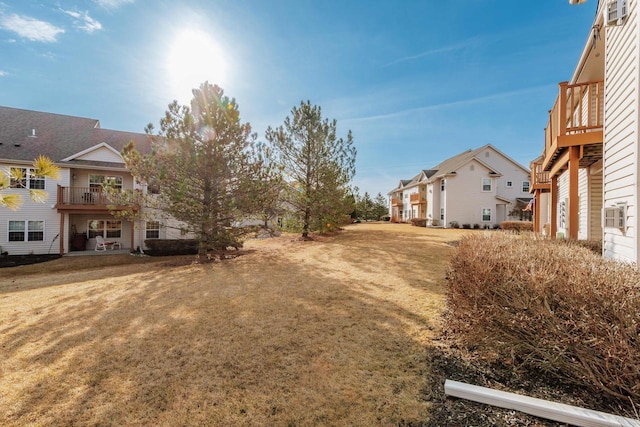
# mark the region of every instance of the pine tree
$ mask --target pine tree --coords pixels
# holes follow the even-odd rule
[[[351,212],[352,206],[349,199],[349,184],[355,173],[355,160],[356,152],[351,131],[349,131],[346,139],[336,138],[336,120],[323,119],[320,106],[313,106],[307,101],[292,109],[291,116],[286,118],[283,125],[275,129],[269,127],[266,132],[266,139],[271,143],[276,161],[282,168],[287,185],[286,202],[293,207],[293,213],[302,224],[302,238],[307,239],[310,231],[323,230],[341,222]]]
[[[244,230],[238,225],[249,209],[247,199],[253,192],[252,187],[255,182],[250,178],[256,175],[259,166],[252,155],[255,138],[248,123],[242,123],[236,101],[227,97],[219,86],[204,82],[199,89],[194,89],[190,107],[178,105],[175,100],[160,121],[160,131],[154,134],[153,125],[149,124],[146,131],[152,142],[152,152],[142,157],[130,143],[122,153],[126,164],[138,181],[157,190],[153,204],[157,209],[186,224],[187,230],[194,233],[199,241],[198,253],[200,257],[206,256],[208,248],[221,251],[221,260],[227,247],[240,245],[240,239]]]

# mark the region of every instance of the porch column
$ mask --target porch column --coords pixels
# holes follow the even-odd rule
[[[558,192],[557,185],[557,176],[555,175],[551,178],[550,205],[551,209],[550,216],[550,236],[552,239],[556,239],[557,227],[557,205],[558,197],[557,190]]]
[[[59,213],[60,217],[60,221],[59,242],[59,254],[62,256],[64,253],[64,241],[67,237],[64,233],[64,220],[65,214],[63,213]]]
[[[131,223],[131,230],[130,247],[130,251],[131,251],[135,250],[134,243],[135,224],[135,221],[132,220]],[[142,248],[142,243],[141,245],[141,250]]]
[[[568,168],[569,174],[568,188],[569,192],[568,203],[568,238],[573,239],[578,239],[579,219],[579,213],[578,206],[579,202],[578,193],[578,174],[580,154],[580,146],[573,146],[569,148],[569,170]]]
[[[533,213],[534,227],[534,232],[541,234],[542,230],[541,231],[540,218],[540,206],[541,190],[537,189],[534,192],[534,203],[533,205],[534,209]]]

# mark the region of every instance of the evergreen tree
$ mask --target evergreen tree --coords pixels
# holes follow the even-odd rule
[[[389,214],[388,199],[379,192],[374,200],[373,216],[375,220],[379,220],[383,217]]]
[[[239,245],[243,229],[237,226],[249,209],[247,199],[252,196],[255,182],[252,177],[256,176],[259,166],[252,155],[255,137],[249,124],[241,122],[237,102],[225,96],[221,87],[204,82],[199,89],[194,89],[190,107],[178,105],[175,100],[160,121],[160,131],[154,135],[153,125],[149,124],[145,130],[153,142],[150,155],[141,156],[130,143],[122,153],[126,164],[138,181],[147,184],[158,192],[153,197],[157,212],[164,212],[187,225],[187,231],[193,232],[199,240],[199,256],[206,256],[208,249],[219,249],[223,260],[226,247]]]
[[[336,120],[323,119],[320,106],[313,106],[307,101],[292,109],[291,116],[286,118],[283,126],[274,129],[269,127],[266,132],[266,138],[272,145],[275,159],[282,168],[285,179],[289,185],[286,197],[288,204],[293,207],[293,213],[302,224],[302,238],[308,238],[309,231],[322,230],[342,221],[343,217],[351,212],[352,206],[349,201],[349,184],[355,173],[355,158],[356,154],[351,131],[349,131],[346,139],[336,137]]]

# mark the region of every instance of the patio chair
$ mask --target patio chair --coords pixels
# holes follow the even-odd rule
[[[96,242],[95,251],[106,251],[109,247],[111,250],[115,249],[116,245],[120,250],[121,248],[121,243],[116,241],[105,241],[103,237],[99,235],[97,236],[96,237]]]

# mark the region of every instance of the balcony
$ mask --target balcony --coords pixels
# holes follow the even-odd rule
[[[536,190],[550,190],[551,181],[549,172],[544,170],[541,162],[535,162],[535,161],[530,164],[531,173],[530,180],[531,184],[529,192],[532,193]]]
[[[416,193],[410,195],[410,201],[411,205],[427,204],[426,203],[426,194],[422,193]]]
[[[567,148],[574,146],[581,146],[581,152],[580,167],[587,167],[602,157],[603,127],[604,95],[604,80],[594,81],[571,85],[565,82],[559,84],[559,94],[553,107],[549,114],[549,119],[545,132],[545,150],[542,165],[543,171],[552,171],[552,176],[565,169],[569,154]]]
[[[100,187],[66,187],[58,186],[56,208],[58,212],[75,213],[108,213],[110,209],[123,210],[132,207],[131,201],[122,194],[122,197],[114,197],[109,195]],[[134,210],[138,206],[133,205]]]
[[[393,206],[402,207],[403,205],[402,199],[400,198],[392,198],[391,201],[391,205]]]

